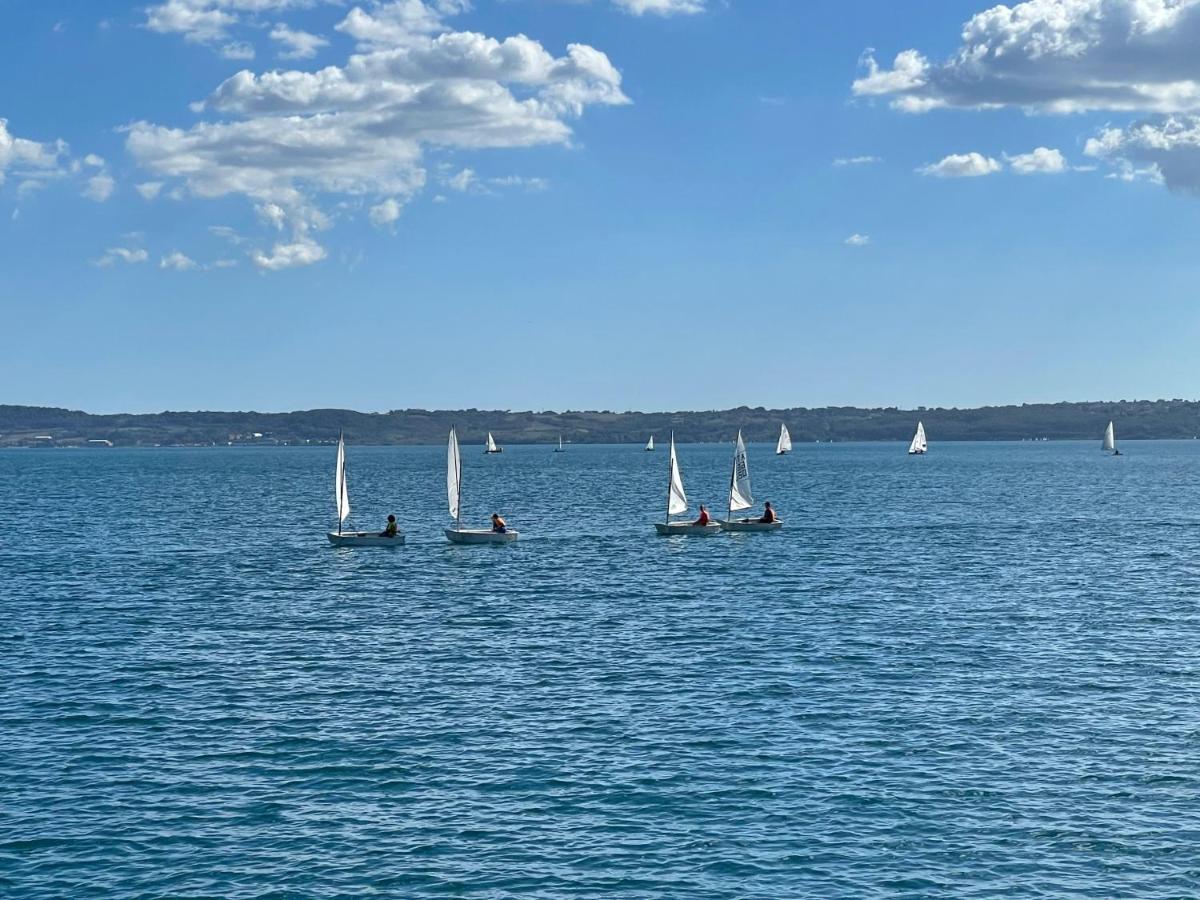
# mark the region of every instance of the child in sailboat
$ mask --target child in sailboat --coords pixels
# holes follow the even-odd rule
[[[491,518],[492,526],[492,531],[496,533],[505,533],[507,530],[507,526],[505,520],[497,513],[493,513]]]

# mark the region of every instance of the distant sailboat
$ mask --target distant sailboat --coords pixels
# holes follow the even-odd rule
[[[499,447],[496,443],[491,432],[488,432],[485,451],[486,454],[503,453],[503,448]]]
[[[654,437],[651,435],[645,447],[645,452],[653,452],[655,448]]]
[[[564,452],[565,450],[561,434],[558,439],[558,445],[554,452],[559,453]]]
[[[480,544],[507,543],[517,540],[518,532],[510,529],[503,532],[497,532],[490,529],[463,529],[461,519],[461,495],[462,479],[461,458],[456,430],[452,428],[449,435],[447,461],[447,486],[449,510],[455,521],[455,528],[445,530],[445,535],[451,542],[459,544]]]
[[[723,528],[728,531],[770,531],[779,530],[782,526],[782,522],[778,521],[767,523],[749,519],[732,521],[732,512],[748,509],[754,505],[746,450],[740,429],[735,444],[726,521],[721,523]]]
[[[685,514],[688,510],[688,502],[684,489],[676,452],[674,437],[672,432],[670,444],[669,465],[669,477],[667,497],[667,514],[664,523],[655,523],[657,534],[668,535],[712,534],[721,531],[720,523],[711,521],[706,525],[697,525],[690,522],[671,522],[671,516]]]
[[[919,421],[917,427],[916,432],[909,447],[908,452],[911,455],[921,455],[926,453],[927,449],[927,441],[924,428],[923,423]]]
[[[776,455],[784,455],[792,450],[792,442],[786,424],[782,424],[780,433],[777,444]]]
[[[335,499],[338,528],[337,532],[328,532],[327,536],[330,542],[336,546],[397,546],[404,543],[404,536],[399,530],[394,538],[376,533],[343,531],[343,525],[350,513],[350,506],[346,468],[346,458],[344,436],[339,434],[335,467]]]
[[[1110,421],[1105,430],[1102,443],[1102,450],[1106,452],[1110,452],[1114,455],[1121,455],[1115,446],[1115,440],[1114,423]]]

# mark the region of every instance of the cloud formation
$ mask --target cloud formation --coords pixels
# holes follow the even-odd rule
[[[147,262],[149,256],[146,250],[139,248],[112,247],[107,249],[95,263],[98,267],[107,268],[112,266],[119,261],[129,264],[135,264]]]
[[[68,152],[67,144],[62,141],[43,143],[16,137],[9,132],[7,119],[0,118],[0,185],[4,185],[8,172],[20,178],[39,180],[64,174],[64,166]]]
[[[164,256],[160,259],[159,268],[163,270],[186,271],[198,268],[198,264],[193,260],[181,252],[177,250]]]
[[[319,49],[329,44],[328,39],[306,32],[292,29],[283,23],[279,23],[269,32],[269,37],[286,48],[280,51],[277,55],[282,59],[304,59],[311,58],[316,55]]]
[[[343,64],[310,71],[239,72],[218,86],[198,108],[216,118],[184,129],[137,121],[127,129],[127,150],[156,180],[168,181],[187,194],[207,199],[240,193],[262,209],[277,208],[274,224],[290,229],[291,238],[251,257],[259,267],[270,270],[314,263],[326,255],[313,235],[330,224],[319,205],[325,194],[405,203],[426,184],[425,154],[446,149],[518,148],[571,143],[571,122],[591,106],[626,104],[619,73],[604,53],[584,44],[569,44],[558,57],[524,34],[501,39],[449,27],[444,17],[465,7],[459,0],[394,0],[369,8],[353,7],[336,28],[358,41],[358,51]],[[230,0],[205,8],[230,16],[235,9],[277,9],[283,0]],[[171,0],[193,5],[199,0]]]
[[[1045,174],[1058,174],[1067,171],[1067,164],[1063,155],[1059,150],[1043,147],[1039,147],[1028,153],[1008,157],[1007,160],[1013,172],[1020,175]]]
[[[980,177],[996,173],[1002,170],[1001,162],[977,152],[971,152],[964,154],[951,154],[937,162],[920,167],[917,171],[923,175],[946,178]]]
[[[648,14],[667,16],[682,14],[695,14],[705,11],[705,0],[613,0],[614,4],[619,8],[635,16],[642,16]]]
[[[851,235],[844,240],[845,244],[852,247],[863,247],[868,246],[871,242],[869,235],[857,233]]]
[[[864,57],[865,74],[852,84],[855,95],[889,97],[896,108],[913,113],[940,107],[975,108],[1016,107],[1045,113],[1068,113],[1095,110],[1172,113],[1200,110],[1200,56],[1195,52],[1200,34],[1200,0],[1029,0],[1012,6],[998,5],[974,15],[962,28],[960,49],[944,63],[934,63],[915,48],[898,53],[890,67],[879,66],[871,50]]]
[[[1126,181],[1147,180],[1163,183],[1170,189],[1200,194],[1200,115],[1175,115],[1160,120],[1139,122],[1124,128],[1112,127],[1104,129],[1095,137],[1088,140],[1085,146],[1085,155],[1114,163],[1118,167],[1110,176]]]

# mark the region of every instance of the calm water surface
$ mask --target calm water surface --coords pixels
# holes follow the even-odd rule
[[[445,542],[444,448],[349,448],[354,522],[374,530],[394,511],[409,539],[399,551],[331,549],[323,534],[332,524],[333,448],[0,451],[0,894],[12,896],[336,896],[787,898],[791,897],[1196,896],[1200,886],[1200,442],[1127,443],[1124,458],[1105,457],[1094,443],[934,445],[927,458],[907,458],[903,445],[809,445],[782,459],[760,444],[750,448],[757,497],[775,501],[788,526],[782,534],[659,539],[651,526],[665,507],[666,455],[629,447],[510,447],[501,457],[464,447],[464,506],[472,525],[499,509],[523,535],[509,548],[453,547]],[[680,448],[688,495],[720,507],[728,484],[729,447]]]

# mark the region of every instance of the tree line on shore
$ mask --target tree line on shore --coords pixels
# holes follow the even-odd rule
[[[794,441],[908,441],[918,419],[923,421],[931,441],[1099,439],[1108,420],[1116,420],[1121,439],[1191,439],[1200,433],[1200,402],[1180,400],[1072,402],[967,408],[920,408],[915,409],[838,407],[774,409],[744,407],[722,410],[666,412],[455,410],[406,409],[377,413],[324,409],[279,413],[198,411],[98,415],[58,408],[0,405],[0,446],[63,445],[109,442],[116,446],[179,446],[241,444],[297,444],[334,442],[343,431],[348,441],[359,445],[430,444],[443,441],[451,426],[456,426],[464,443],[482,443],[488,430],[503,444],[550,443],[560,438],[573,443],[644,443],[652,433],[661,442],[673,431],[680,442],[729,442],[740,428],[747,441],[775,441],[781,423],[786,423]]]

